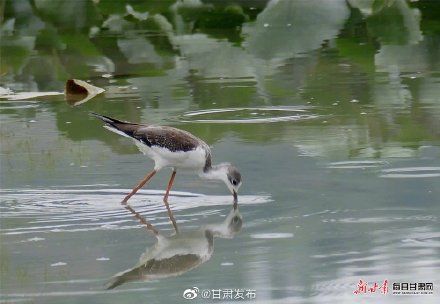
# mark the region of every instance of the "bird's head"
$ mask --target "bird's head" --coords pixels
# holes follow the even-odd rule
[[[222,179],[231,193],[234,197],[234,202],[238,202],[238,191],[240,187],[242,184],[242,178],[240,173],[236,167],[231,164],[227,163],[223,164],[222,163],[224,173],[225,175],[223,179]]]
[[[237,204],[238,198],[238,190],[242,184],[242,178],[240,173],[236,167],[229,163],[222,163],[211,167],[209,171],[201,173],[200,177],[207,179],[216,180],[220,180],[224,182],[231,193],[234,197],[234,204]]]

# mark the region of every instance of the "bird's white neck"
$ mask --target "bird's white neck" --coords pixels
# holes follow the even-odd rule
[[[223,180],[227,179],[227,168],[221,165],[214,165],[206,170],[199,173],[199,176],[204,179],[213,180],[220,180],[225,181]]]

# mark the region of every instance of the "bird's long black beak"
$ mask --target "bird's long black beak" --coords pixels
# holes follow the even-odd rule
[[[236,210],[238,206],[238,195],[236,191],[233,191],[233,197],[234,199],[233,204],[234,210]]]

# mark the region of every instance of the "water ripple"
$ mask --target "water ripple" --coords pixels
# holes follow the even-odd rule
[[[332,162],[327,165],[327,168],[334,169],[343,169],[374,168],[389,164],[385,161],[373,160],[355,160],[353,161],[344,161]]]
[[[28,219],[25,223],[18,227],[11,228],[6,225],[2,225],[1,234],[6,235],[16,235],[37,234],[55,232],[72,232],[106,230],[120,230],[137,228],[139,225],[133,219],[131,214],[120,205],[121,198],[129,190],[125,189],[66,189],[62,190],[56,189],[51,190],[45,189],[38,190],[24,189],[17,190],[13,189],[0,190],[2,211],[0,217],[5,222],[12,219]],[[162,201],[163,191],[155,190],[140,190],[138,194],[131,199],[130,204],[137,212],[141,213],[156,225],[168,225],[168,219]],[[170,204],[173,210],[178,211],[205,206],[231,205],[231,199],[230,195],[222,196],[215,196],[186,192],[171,192],[170,199]],[[271,200],[269,196],[241,195],[239,205],[267,203]],[[180,223],[194,220],[194,218],[181,215]],[[210,208],[206,213],[197,212],[198,216],[213,214]]]
[[[314,114],[309,111],[311,107],[288,106],[283,107],[251,107],[235,108],[213,109],[188,112],[183,115],[184,117],[180,122],[203,123],[238,123],[242,124],[257,123],[269,123],[293,121],[300,121],[319,118],[321,115]],[[199,119],[200,116],[208,118]],[[186,119],[190,117],[190,121]]]
[[[423,178],[436,177],[440,177],[440,167],[405,167],[401,168],[395,168],[383,170],[382,171],[383,174],[380,175],[380,177],[387,178]]]
[[[292,233],[256,233],[258,234],[253,234],[249,237],[256,239],[280,239],[289,238],[293,238],[294,234]]]
[[[11,298],[26,298],[49,297],[75,296],[85,296],[101,294],[120,293],[143,292],[150,291],[154,288],[134,288],[130,289],[119,289],[108,291],[110,290],[85,290],[69,291],[71,290],[63,291],[44,292],[16,293],[2,294],[2,297]]]

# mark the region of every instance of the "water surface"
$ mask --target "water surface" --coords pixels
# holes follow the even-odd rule
[[[58,303],[182,303],[184,289],[256,289],[256,303],[438,303],[440,280],[440,178],[440,59],[439,4],[435,1],[386,0],[382,1],[235,1],[233,5],[212,1],[6,1],[2,7],[0,81],[1,207],[1,302]],[[185,129],[206,140],[212,147],[215,162],[229,161],[239,166],[244,180],[239,199],[244,228],[232,239],[215,239],[213,256],[206,263],[180,276],[147,282],[131,282],[107,292],[104,284],[115,274],[134,265],[155,239],[118,202],[153,166],[130,141],[105,130],[100,122],[88,115],[89,110],[126,120],[165,124]],[[223,184],[203,182],[190,173],[178,172],[170,201],[181,230],[188,231],[223,220],[231,208],[231,198]],[[131,199],[131,206],[165,234],[173,233],[161,197],[170,173],[165,170],[155,177],[149,186]],[[434,282],[434,296],[399,296],[376,293],[354,295],[359,280],[373,282]],[[66,79],[83,79],[106,91],[75,107],[67,103],[62,93]]]

